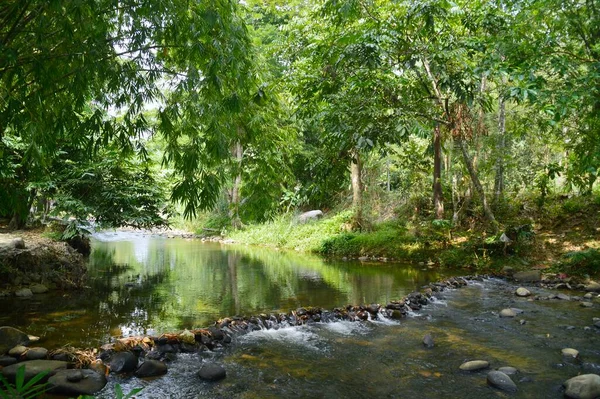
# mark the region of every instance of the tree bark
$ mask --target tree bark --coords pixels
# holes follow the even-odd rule
[[[495,177],[494,184],[494,205],[496,206],[501,202],[504,190],[504,154],[506,145],[505,128],[505,99],[500,95],[499,103],[498,126],[498,132],[499,136],[496,148]]]
[[[435,214],[435,219],[444,219],[444,208],[442,187],[441,180],[441,133],[439,124],[435,125],[433,138],[434,156],[433,187],[433,198]]]
[[[461,150],[465,164],[469,173],[473,186],[478,195],[480,196],[484,210],[484,215],[486,219],[492,226],[495,232],[497,230],[497,224],[493,213],[489,205],[488,205],[486,196],[478,176],[472,160],[467,151],[465,143],[462,137],[458,136],[456,140]]]
[[[242,180],[242,170],[241,170],[243,155],[243,148],[241,142],[237,141],[233,147],[232,154],[235,158],[236,162],[236,173],[231,191],[230,198],[230,208],[229,215],[232,223],[232,227],[237,228],[241,227],[241,221],[239,215],[240,191]]]
[[[361,229],[363,222],[363,200],[362,195],[363,187],[361,178],[362,170],[362,163],[359,151],[355,148],[351,153],[351,161],[350,165],[351,175],[351,181],[353,196],[352,205],[354,213],[355,225],[354,227]]]

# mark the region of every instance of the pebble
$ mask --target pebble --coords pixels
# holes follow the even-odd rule
[[[528,289],[521,287],[520,287],[516,290],[515,294],[520,297],[527,297],[531,295],[531,293]]]
[[[508,309],[508,308],[502,310],[499,315],[502,318],[510,318],[515,317],[517,313],[512,309]]]

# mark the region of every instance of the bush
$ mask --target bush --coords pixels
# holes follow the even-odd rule
[[[591,248],[580,251],[572,251],[565,254],[558,265],[561,270],[569,274],[580,275],[594,275],[600,273],[600,251],[596,249]]]

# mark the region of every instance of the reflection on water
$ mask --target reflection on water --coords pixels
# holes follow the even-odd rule
[[[29,334],[45,336],[49,346],[55,345],[96,346],[108,341],[110,337],[158,333],[205,326],[224,316],[241,315],[286,311],[302,306],[316,306],[331,308],[347,304],[380,303],[401,297],[427,283],[444,277],[438,272],[399,264],[362,264],[358,262],[327,262],[318,257],[259,248],[203,243],[198,240],[174,239],[129,232],[108,233],[98,233],[93,239],[89,267],[89,288],[81,292],[52,293],[26,300],[11,298],[0,303],[0,323],[24,328]]]

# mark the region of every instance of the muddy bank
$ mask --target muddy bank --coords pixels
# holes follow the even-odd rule
[[[25,232],[10,233],[0,233],[0,296],[15,295],[27,297],[38,293],[42,293],[50,289],[67,289],[80,288],[84,285],[86,273],[85,258],[67,243],[54,241],[43,237],[39,233]]]

